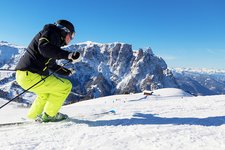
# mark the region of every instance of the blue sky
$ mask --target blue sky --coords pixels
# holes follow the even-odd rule
[[[21,45],[27,46],[33,37],[45,24],[54,22],[59,19],[66,19],[71,21],[76,26],[76,37],[71,44],[87,41],[91,41],[103,43],[120,42],[132,44],[133,49],[151,47],[156,55],[161,57],[165,60],[169,67],[183,67],[206,68],[225,69],[225,65],[224,61],[225,55],[225,0],[2,0],[0,7],[0,41],[2,40]]]

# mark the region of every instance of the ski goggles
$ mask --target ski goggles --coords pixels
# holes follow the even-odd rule
[[[71,33],[73,34],[69,33],[71,41],[72,40],[73,40],[75,36],[75,32]]]
[[[70,30],[64,26],[56,23],[54,24],[59,28],[63,30],[67,33],[69,33],[71,41],[75,36],[75,32],[74,32],[71,34]]]

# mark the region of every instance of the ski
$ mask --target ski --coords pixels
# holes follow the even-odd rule
[[[41,122],[40,120],[30,121],[24,121],[12,122],[0,124],[0,127],[9,126],[18,126],[32,124],[43,124],[54,123],[65,122],[69,122],[71,120],[68,116],[68,118],[60,121],[52,122]]]
[[[19,125],[28,124],[35,123],[31,121],[22,121],[20,122],[13,122],[0,124],[0,127],[9,126],[15,126]]]

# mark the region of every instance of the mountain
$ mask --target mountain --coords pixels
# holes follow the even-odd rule
[[[169,87],[178,87],[175,79],[171,73],[167,68],[167,66],[165,62],[162,58],[155,56],[150,48],[144,50],[140,49],[137,51],[133,51],[131,45],[117,42],[115,43],[104,44],[91,42],[86,42],[82,43],[79,43],[75,45],[71,45],[63,48],[70,51],[79,51],[82,53],[83,57],[82,61],[74,65],[72,64],[66,66],[75,68],[76,72],[72,77],[69,77],[73,84],[72,94],[68,98],[74,100],[87,99],[116,94],[142,92],[140,91]],[[7,55],[9,57],[5,57],[1,67],[8,69],[13,69],[21,56],[25,49],[20,47],[15,46],[6,42],[1,42],[0,48],[3,55]],[[10,98],[16,95],[11,90],[19,92],[22,89],[18,89],[14,81],[15,74],[11,73],[4,77],[1,77],[2,82],[0,88],[2,92],[6,92],[7,97]],[[59,61],[59,63],[65,63],[65,61]]]
[[[25,51],[25,49],[24,47],[9,43],[5,41],[1,41],[0,44],[0,69],[7,70],[13,70],[18,62],[20,57],[22,56]],[[16,95],[22,91],[22,90],[15,82],[15,72],[1,71],[0,74],[0,97],[6,98],[9,99],[13,98]],[[22,97],[20,100],[17,101],[23,101]],[[27,93],[27,95],[31,95],[33,94]]]
[[[167,66],[164,60],[154,55],[151,49],[149,48],[145,50],[141,49],[137,51],[133,52],[131,45],[122,43],[118,43],[102,44],[90,42],[82,43],[75,45],[71,45],[65,49],[76,51],[80,51],[83,55],[83,59],[81,63],[77,63],[74,67],[76,68],[77,72],[72,78],[74,86],[75,91],[83,95],[89,95],[90,98],[115,94],[128,93],[134,92],[132,93],[140,92],[144,90],[151,90],[153,86],[154,88],[173,87],[177,87],[176,82],[172,75],[173,74],[166,74]]]
[[[171,69],[174,76],[175,77],[180,88],[191,93],[195,95],[212,95],[225,94],[225,70],[205,69],[201,69],[181,68],[173,68],[175,69]]]
[[[225,70],[195,69],[180,68],[168,69],[166,62],[162,58],[155,56],[151,48],[150,48],[133,51],[131,45],[117,42],[113,43],[104,43],[106,44],[91,42],[85,42],[65,47],[63,48],[70,51],[78,51],[82,53],[83,57],[82,61],[73,65],[74,64],[70,64],[65,67],[76,69],[76,74],[68,78],[73,84],[73,89],[66,102],[69,103],[76,101],[83,100],[116,94],[133,93],[141,92],[145,90],[152,90],[171,87],[180,88],[194,95],[208,95],[225,94]],[[19,59],[25,51],[24,47],[12,44],[2,41],[0,44],[0,68],[7,69],[14,69]],[[15,82],[15,73],[11,72],[0,72],[0,95],[5,98],[10,99],[23,91]],[[17,100],[25,103],[29,103],[35,98],[34,94],[28,92]],[[65,63],[66,61],[61,60],[57,63]]]
[[[43,150],[48,149],[87,150],[103,150],[107,149],[114,150],[162,150],[166,149],[173,150],[188,150],[192,149],[199,150],[222,150],[225,146],[225,110],[224,112],[225,99],[225,95],[207,96],[202,96],[194,97],[179,89],[170,88],[154,90],[154,95],[146,96],[141,93],[125,95],[114,95],[81,102],[69,105],[63,106],[60,112],[68,114],[70,117],[69,121],[50,123],[44,123],[40,124],[31,122],[18,125],[3,125],[1,124],[18,121],[31,121],[25,119],[27,113],[27,109],[17,103],[11,103],[5,107],[0,112],[0,137],[1,145],[0,149],[4,150],[9,149],[17,149],[28,150],[32,149]],[[0,98],[0,105],[7,101]]]
[[[23,55],[25,49],[24,47],[12,44],[5,41],[1,41],[0,44],[0,68],[8,69],[12,69],[15,68],[15,65],[18,61],[21,56],[22,55]]]

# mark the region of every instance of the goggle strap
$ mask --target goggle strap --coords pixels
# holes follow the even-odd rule
[[[70,33],[70,30],[64,26],[56,23],[54,23],[57,27],[63,30],[68,33]]]

